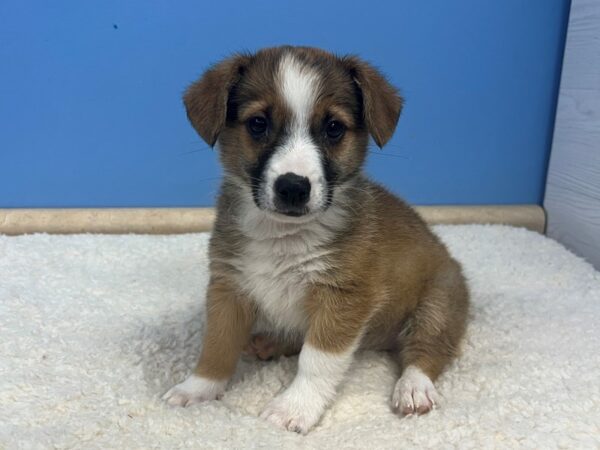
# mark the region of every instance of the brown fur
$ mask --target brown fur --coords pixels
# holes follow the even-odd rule
[[[284,47],[264,50],[255,55],[236,56],[210,69],[185,95],[185,102],[191,122],[202,138],[211,145],[219,141],[221,161],[227,172],[249,184],[251,180],[250,170],[276,142],[279,131],[289,113],[273,89],[277,63],[285,52],[292,52],[296,57],[320,71],[324,81],[314,113],[313,126],[318,128],[327,115],[332,115],[348,127],[344,139],[337,145],[323,145],[336,173],[335,184],[347,183],[348,194],[344,198],[348,218],[343,228],[327,246],[329,269],[321,273],[311,285],[304,303],[308,326],[303,335],[291,345],[298,350],[303,341],[327,352],[342,352],[359,340],[361,348],[395,351],[401,366],[416,365],[434,380],[457,353],[465,328],[468,305],[468,290],[459,264],[451,258],[446,248],[409,206],[360,174],[370,134],[380,147],[392,137],[402,106],[402,100],[393,87],[372,67],[355,57],[340,58],[316,49]],[[243,251],[247,238],[238,227],[240,189],[238,182],[226,177],[218,202],[216,223],[210,245],[211,279],[208,295],[208,318],[203,350],[196,373],[221,380],[230,377],[242,347],[250,338],[252,321],[261,314],[253,300],[242,293],[242,287],[237,285],[235,260]],[[260,143],[249,137],[243,121],[254,114],[263,114],[273,120],[273,134]]]
[[[203,349],[195,371],[199,375],[214,379],[225,379],[230,377],[234,370],[241,352],[247,341],[254,320],[255,312],[252,304],[228,282],[227,278],[223,278],[216,275],[211,278],[207,294],[207,323],[205,332]]]

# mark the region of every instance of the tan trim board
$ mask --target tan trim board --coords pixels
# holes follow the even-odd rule
[[[537,205],[493,205],[471,206],[467,205],[449,206],[444,205],[442,206],[417,206],[416,208],[423,218],[430,224],[467,224],[471,223],[482,224],[503,224],[526,228],[543,234],[545,232],[546,220],[546,215],[544,209]]]
[[[81,233],[123,234],[128,233],[151,234],[171,234],[210,231],[212,227],[215,213],[213,208],[125,208],[53,209],[0,209],[0,234],[13,235],[36,233],[66,234]],[[543,233],[545,226],[545,214],[543,209],[536,205],[508,205],[504,206],[424,206],[415,207],[429,224],[457,224],[478,223],[507,224],[526,228]]]
[[[41,232],[56,234],[91,233],[121,234],[130,233],[153,234],[170,234],[209,231],[212,227],[214,219],[214,208],[68,208],[66,209],[0,209],[0,234],[14,235]]]

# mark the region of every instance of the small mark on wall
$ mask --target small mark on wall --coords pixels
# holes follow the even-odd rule
[[[113,29],[117,30],[118,29],[118,25],[113,23],[112,25]]]

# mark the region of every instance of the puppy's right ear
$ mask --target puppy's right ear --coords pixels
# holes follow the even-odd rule
[[[360,91],[363,103],[364,117],[370,133],[377,145],[381,148],[389,141],[395,130],[403,105],[403,100],[396,89],[392,86],[380,72],[369,64],[354,56],[346,56],[342,60]]]
[[[227,113],[227,105],[230,92],[241,77],[245,68],[249,62],[250,57],[246,55],[236,55],[213,66],[205,72],[201,78],[190,86],[185,93],[183,98],[189,120],[194,128],[206,143],[213,147],[219,135],[225,125]]]

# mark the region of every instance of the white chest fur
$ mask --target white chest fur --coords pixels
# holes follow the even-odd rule
[[[343,223],[343,215],[335,208],[329,208],[319,219],[300,224],[275,221],[265,213],[254,208],[249,208],[240,225],[246,240],[241,254],[234,264],[238,270],[238,281],[240,286],[256,303],[265,319],[280,332],[302,332],[306,330],[307,321],[304,305],[311,283],[318,278],[320,273],[329,268],[328,256],[332,251],[330,244],[336,231]]]
[[[306,316],[303,305],[307,295],[309,286],[316,276],[327,267],[325,257],[329,251],[322,249],[322,238],[310,230],[300,230],[293,234],[258,240],[252,239],[247,242],[244,253],[238,262],[238,268],[240,272],[240,285],[254,300],[263,314],[273,326],[282,331],[304,331],[306,324]]]

